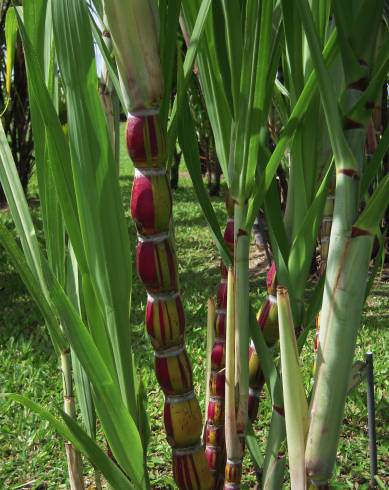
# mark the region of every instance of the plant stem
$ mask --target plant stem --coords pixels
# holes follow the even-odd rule
[[[69,349],[61,353],[61,368],[63,376],[64,409],[64,412],[71,417],[75,419],[75,404],[73,390],[73,388],[71,354]],[[69,481],[71,490],[84,490],[84,483],[82,471],[82,463],[80,454],[68,440],[65,445],[68,468]]]
[[[235,311],[236,345],[237,360],[236,365],[236,377],[235,381],[239,388],[239,397],[237,417],[237,429],[239,434],[244,435],[245,433],[248,416],[249,378],[249,360],[248,356],[249,344],[249,279],[248,275],[249,263],[249,238],[247,233],[239,227],[243,223],[247,210],[247,205],[235,204],[236,241],[235,254],[235,276],[236,280],[235,297],[235,302],[236,306]]]

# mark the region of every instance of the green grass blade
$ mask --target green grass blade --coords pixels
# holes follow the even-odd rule
[[[11,393],[2,395],[28,408],[34,412],[40,417],[46,419],[55,430],[59,434],[66,440],[70,441],[78,450],[87,456],[90,460],[102,473],[112,487],[125,490],[134,488],[123,473],[118,467],[104,452],[78,425],[74,420],[61,411],[60,412],[64,422],[62,422],[52,415],[49,411],[27,398],[21,395]]]

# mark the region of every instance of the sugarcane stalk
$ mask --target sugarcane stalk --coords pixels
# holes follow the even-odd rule
[[[366,133],[364,119],[350,119],[346,117],[343,125],[346,129],[344,135],[336,104],[329,90],[330,80],[317,53],[311,18],[307,14],[309,10],[306,3],[299,0],[298,5],[311,51],[315,53],[315,68],[320,71],[320,89],[323,95],[323,105],[328,121],[328,127],[332,143],[337,171],[336,178],[334,216],[330,239],[328,259],[321,316],[315,380],[310,409],[310,423],[305,454],[307,475],[316,486],[328,485],[334,466],[358,330],[364,301],[369,261],[371,253],[372,237],[369,231],[354,226],[358,210],[358,193],[360,172]],[[361,45],[357,34],[357,42],[353,43],[356,33],[347,32],[348,49],[342,52],[347,86],[343,99],[346,112],[361,95],[367,84],[367,77],[370,60],[366,53],[373,47],[377,29],[371,28],[372,37]],[[380,21],[377,8],[371,8],[366,4],[364,14],[364,22],[370,17],[372,23]],[[334,2],[335,18],[345,14],[344,6]],[[348,26],[342,24],[341,29],[347,31]]]
[[[249,279],[248,275],[249,263],[249,238],[246,232],[239,228],[236,235],[235,260],[234,259],[236,284],[235,291],[235,308],[236,346],[237,354],[236,383],[239,388],[239,395],[237,413],[237,429],[239,434],[243,437],[245,436],[248,414],[249,384],[249,360],[248,356],[249,346]],[[236,209],[241,207],[238,203],[235,207],[235,214],[239,220],[241,216],[245,216],[245,206],[243,205],[243,209]]]
[[[115,160],[119,168],[119,151],[120,145],[119,118],[120,114],[119,101],[112,82],[106,62],[103,57],[102,64],[102,68],[99,83],[99,92],[102,104],[103,110],[105,114],[109,135]],[[107,27],[108,22],[105,13],[104,15],[103,22],[102,37],[109,53],[111,53],[113,49],[111,35]]]
[[[278,319],[277,298],[275,297],[277,284],[276,279],[276,267],[273,261],[267,273],[266,281],[268,294],[258,313],[257,318],[258,326],[261,330],[268,347],[272,347],[279,338]],[[252,422],[256,419],[259,407],[259,396],[265,381],[260,364],[260,360],[256,351],[253,342],[249,350],[249,396],[248,411],[249,417]]]
[[[61,352],[60,358],[61,362],[61,367],[63,378],[63,387],[64,411],[69,417],[74,418],[75,416],[75,403],[73,389],[71,354],[70,349]],[[69,483],[71,490],[84,490],[84,482],[82,470],[82,462],[80,453],[74,448],[73,444],[68,441],[65,442],[65,446],[68,468]]]
[[[234,272],[231,267],[228,271],[227,310],[226,355],[225,394],[225,427],[226,449],[227,458],[225,470],[225,480],[224,489],[235,488],[240,488],[240,484],[242,469],[242,458],[243,454],[242,447],[238,434],[236,407],[236,340],[235,322],[236,318],[235,313],[235,285]]]
[[[205,430],[205,452],[209,467],[213,475],[215,489],[222,487],[224,482],[225,464],[226,451],[225,446],[224,420],[225,388],[225,347],[226,325],[227,290],[227,276],[228,272],[222,260],[220,264],[221,276],[221,280],[219,284],[217,295],[217,300],[216,319],[214,324],[215,336],[211,357],[211,376],[209,385],[209,389],[211,397],[207,405],[207,420]],[[224,234],[224,240],[232,255],[234,250],[234,205],[229,193],[226,194],[227,223]],[[219,410],[215,410],[218,406]]]
[[[138,238],[136,257],[137,272],[147,291],[146,327],[155,351],[155,368],[158,381],[165,395],[164,421],[167,438],[173,452],[173,475],[179,489],[211,489],[212,481],[200,440],[202,431],[202,418],[199,404],[194,393],[192,368],[185,346],[184,336],[185,318],[180,295],[172,215],[172,195],[166,171],[166,129],[162,123],[159,114],[163,93],[163,78],[159,54],[158,21],[155,1],[135,0],[124,4],[118,0],[103,2],[111,34],[120,77],[129,113],[126,131],[126,142],[129,155],[135,167],[135,173],[131,197],[131,214],[137,228]]]
[[[210,396],[210,390],[211,372],[212,368],[211,364],[212,360],[212,348],[214,343],[215,337],[214,327],[215,323],[216,317],[215,303],[213,297],[209,297],[207,305],[207,334],[206,351],[207,355],[206,372],[206,387],[205,406],[208,407]],[[204,430],[206,427],[207,417],[205,414],[205,419]]]

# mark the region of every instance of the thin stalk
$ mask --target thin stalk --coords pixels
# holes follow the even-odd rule
[[[235,268],[236,286],[235,293],[236,311],[235,322],[236,334],[237,360],[236,377],[235,381],[239,387],[239,397],[237,417],[237,431],[244,436],[246,428],[248,416],[249,380],[249,360],[248,356],[249,344],[249,279],[248,275],[249,263],[249,238],[246,232],[236,226],[237,232],[235,254]],[[239,218],[245,215],[246,206],[241,207],[238,203],[235,207],[235,211]],[[242,223],[243,219],[239,221]]]
[[[108,131],[114,156],[114,157],[119,169],[119,150],[120,146],[119,115],[120,108],[119,104],[119,100],[113,85],[107,63],[103,57],[101,73],[99,83],[99,91],[103,109],[106,117]],[[108,22],[104,13],[102,37],[108,52],[112,54],[113,48],[111,35],[107,27]]]
[[[208,407],[210,396],[210,388],[211,366],[212,348],[214,343],[215,335],[214,328],[216,316],[215,303],[213,297],[208,298],[207,313],[207,332],[206,351],[207,355],[206,374],[206,387],[205,406]],[[207,414],[205,414],[205,424],[207,419]]]
[[[235,324],[235,281],[233,269],[229,268],[228,273],[227,306],[226,325],[227,323],[226,342],[226,357],[225,386],[225,435],[227,459],[232,462],[241,461],[242,455],[242,450],[237,431],[236,406],[235,366],[236,360],[235,341],[236,337]]]
[[[63,378],[64,412],[70,417],[74,419],[75,417],[75,403],[73,389],[71,354],[70,350],[67,350],[61,353],[61,367]],[[68,473],[70,486],[71,490],[84,490],[84,485],[81,456],[79,452],[74,448],[73,444],[68,441],[65,444],[66,454],[68,466]]]

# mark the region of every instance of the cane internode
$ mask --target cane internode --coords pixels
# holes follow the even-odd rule
[[[170,347],[180,345],[184,342],[185,320],[184,310],[180,296],[176,293],[169,293],[162,295],[156,295],[148,294],[146,310],[146,327],[152,344],[155,350],[159,350]]]

